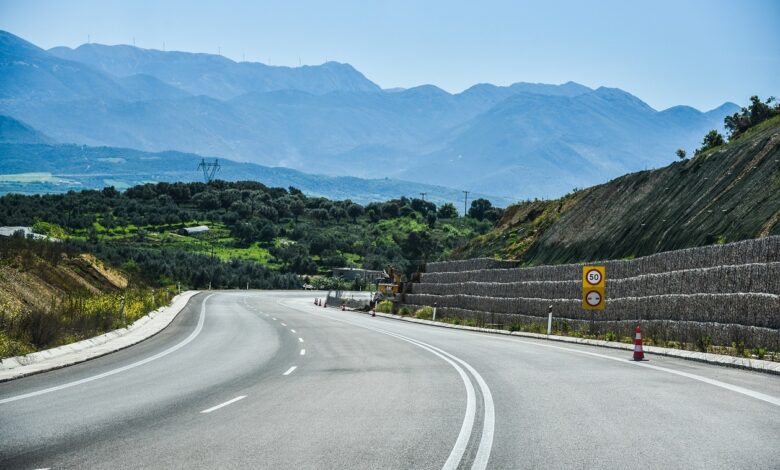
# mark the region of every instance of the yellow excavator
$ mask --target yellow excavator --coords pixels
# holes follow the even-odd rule
[[[392,297],[394,295],[399,293],[401,288],[401,277],[399,273],[391,266],[390,266],[384,270],[387,275],[387,278],[390,282],[379,283],[377,286],[378,292],[383,295]]]

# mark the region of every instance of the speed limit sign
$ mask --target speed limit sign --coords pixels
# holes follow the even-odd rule
[[[583,281],[583,288],[592,287],[604,287],[605,283],[605,266],[583,266],[583,273],[582,277]]]
[[[582,308],[586,310],[601,310],[605,308],[606,302],[605,291],[606,275],[604,266],[583,266],[582,275]]]
[[[594,269],[590,269],[592,270],[588,271],[585,278],[588,284],[595,286],[601,283],[602,275],[599,270]]]

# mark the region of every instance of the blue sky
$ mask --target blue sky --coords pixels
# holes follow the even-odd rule
[[[744,105],[751,94],[780,95],[780,0],[574,1],[493,1],[466,2],[429,0],[381,2],[369,1],[173,1],[0,0],[0,27],[45,48],[61,45],[74,47],[88,40],[106,44],[135,43],[141,47],[184,51],[220,53],[235,60],[248,60],[281,65],[318,64],[330,59],[350,63],[383,88],[408,87],[430,83],[455,93],[482,81],[502,85],[519,81],[561,83],[571,80],[590,86],[618,87],[631,92],[658,109],[685,103],[706,111],[728,100]]]

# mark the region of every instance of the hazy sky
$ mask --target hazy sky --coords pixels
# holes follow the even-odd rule
[[[227,57],[283,65],[318,64],[330,59],[350,63],[383,88],[408,87],[430,83],[455,93],[481,81],[502,85],[519,81],[561,83],[571,80],[590,86],[619,87],[636,95],[657,109],[685,103],[706,110],[730,100],[743,105],[751,94],[780,95],[780,0],[692,0],[506,1],[486,0],[470,2],[427,0],[382,2],[370,1],[172,1],[150,0],[114,1],[0,0],[0,27],[45,48],[61,45],[74,47],[90,40],[105,44],[135,44],[141,47],[202,52],[221,53]]]

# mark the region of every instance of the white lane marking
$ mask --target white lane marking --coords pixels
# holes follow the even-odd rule
[[[439,353],[436,348],[428,344],[387,331],[363,326],[365,328],[402,340],[426,350],[436,355],[451,365],[459,374],[466,388],[467,396],[467,403],[465,416],[456,442],[447,460],[441,469],[445,470],[452,470],[457,469],[460,464],[471,436],[476,416],[476,407],[475,390],[465,371],[454,362],[444,355]],[[483,470],[485,467],[477,467],[476,459],[471,469],[478,469]],[[450,356],[459,361],[461,361],[450,354],[441,352]],[[362,326],[346,321],[344,322],[357,326]],[[492,446],[492,429],[490,433]]]
[[[282,374],[285,376],[286,376],[290,374],[295,370],[297,369],[297,366],[291,366],[287,371]]]
[[[303,339],[299,337],[298,340],[299,342],[303,343],[304,341]]]
[[[538,343],[520,340],[517,341],[525,344],[551,348],[569,352],[607,359],[635,366],[648,368],[680,376],[705,383],[751,397],[772,404],[776,406],[780,406],[780,398],[768,395],[752,390],[702,376],[690,373],[667,368],[665,367],[648,364],[644,362],[630,360],[587,351],[580,351],[575,349],[552,345]],[[511,340],[510,338],[494,338],[496,339]]]
[[[265,316],[267,317],[271,316],[269,314],[265,313]]]
[[[282,321],[281,326],[287,326],[287,324],[283,322]]]
[[[300,355],[302,356],[306,354],[306,349],[301,349],[300,351]]]
[[[20,395],[9,397],[4,399],[0,399],[0,404],[2,404],[33,397],[79,385],[117,374],[145,364],[168,355],[174,352],[188,344],[198,336],[203,328],[205,319],[206,303],[210,298],[217,294],[209,294],[203,301],[200,316],[195,330],[183,341],[157,354],[131,364],[99,374],[75,381],[44,389]]]
[[[296,333],[296,330],[295,329],[291,329],[292,334],[293,333]]]
[[[780,407],[780,398],[745,388],[695,374],[690,373],[650,364],[644,362],[615,357],[603,354],[548,344],[534,342],[512,337],[505,337],[494,335],[479,333],[475,333],[482,337],[495,340],[506,341],[560,350],[566,352],[591,356],[614,361],[631,366],[644,367],[684,377],[705,383],[751,397]]]
[[[479,445],[477,456],[471,468],[477,470],[485,470],[491,449],[494,432],[494,407],[490,391],[486,384],[473,368],[464,361],[440,349],[426,343],[389,331],[358,324],[347,320],[334,318],[316,312],[315,315],[370,330],[396,338],[414,345],[426,350],[437,356],[455,368],[464,383],[467,394],[467,403],[465,416],[457,439],[449,456],[443,467],[443,470],[455,470],[460,464],[471,436],[476,416],[476,407],[475,390],[465,371],[455,362],[450,357],[464,365],[478,377],[477,381],[482,391],[485,404],[485,416],[483,424],[483,433]],[[289,306],[277,301],[279,304],[294,308]]]
[[[247,397],[245,396],[239,396],[230,400],[215,406],[202,411],[200,412],[203,413],[209,413],[216,410],[229,405],[245,398]]]
[[[436,350],[462,364],[473,375],[477,382],[483,395],[485,408],[484,413],[483,430],[477,454],[471,469],[486,469],[491,452],[494,433],[495,421],[495,410],[491,392],[488,386],[480,374],[469,364],[455,356],[437,347],[430,345],[426,345]],[[414,341],[422,343],[421,341],[412,339]]]
[[[277,318],[273,317],[272,318],[273,321],[277,321]]]

